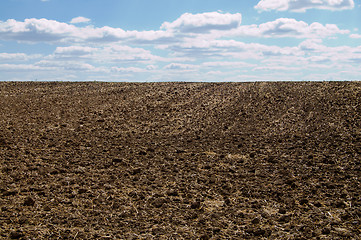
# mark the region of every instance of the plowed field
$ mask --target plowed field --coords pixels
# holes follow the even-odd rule
[[[0,239],[311,239],[361,239],[361,82],[353,82],[201,83],[71,83],[1,82],[0,87]]]

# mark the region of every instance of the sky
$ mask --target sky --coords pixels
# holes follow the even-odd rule
[[[252,1],[240,0],[134,0],[130,1],[120,0],[0,0],[0,81],[118,81],[145,82],[170,81],[203,81],[222,82],[245,81],[334,80],[361,80],[361,0],[256,0]]]

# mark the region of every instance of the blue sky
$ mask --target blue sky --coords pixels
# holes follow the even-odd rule
[[[228,0],[185,0],[181,1],[169,0],[134,0],[130,1],[116,0],[2,0],[0,4],[0,80],[8,80],[113,81],[217,81],[296,80],[361,80],[361,0],[262,0],[250,1]]]

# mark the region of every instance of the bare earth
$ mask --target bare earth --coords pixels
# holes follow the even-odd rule
[[[0,85],[0,239],[305,239],[361,239],[361,82],[277,83],[71,83],[2,83]]]

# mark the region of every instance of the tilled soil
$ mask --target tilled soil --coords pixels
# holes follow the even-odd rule
[[[7,239],[361,239],[361,82],[215,83],[29,83],[1,82],[0,87],[0,239]]]

